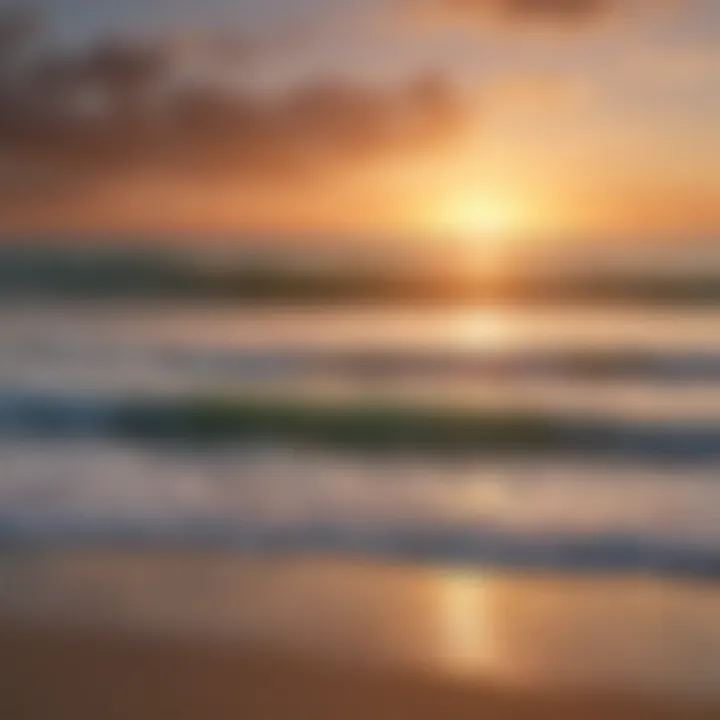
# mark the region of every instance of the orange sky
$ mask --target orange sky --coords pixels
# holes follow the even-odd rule
[[[633,0],[621,4],[606,0],[372,0],[302,0],[304,24],[289,0],[189,3],[88,4],[85,0],[46,0],[43,32],[34,18],[9,15],[0,25],[5,62],[15,75],[0,92],[0,206],[3,230],[206,230],[438,235],[498,233],[527,238],[597,235],[612,237],[714,235],[720,227],[718,46],[720,19],[717,2],[694,0],[681,4]]]

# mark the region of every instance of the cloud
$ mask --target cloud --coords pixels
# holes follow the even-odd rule
[[[16,51],[37,35],[40,28],[40,18],[36,13],[30,10],[19,8],[10,8],[2,11],[0,15],[0,57]]]
[[[208,81],[183,79],[182,56],[175,42],[107,40],[83,49],[57,50],[38,48],[26,55],[18,49],[28,34],[19,32],[16,15],[0,18],[0,201],[34,203],[142,177],[196,183],[224,179],[248,182],[299,182],[325,172],[345,171],[393,154],[430,146],[454,134],[463,117],[462,104],[453,86],[444,77],[424,74],[393,85],[369,86],[343,79],[316,81],[272,93],[248,87],[223,88]]]
[[[647,12],[654,12],[678,7],[677,0],[402,0],[405,4],[406,14],[425,21],[487,27],[519,28],[548,27],[562,29],[591,27],[612,19],[627,19],[646,16]]]
[[[572,22],[594,18],[606,12],[609,8],[610,0],[442,0],[449,11],[455,10],[460,13],[489,13],[502,19],[510,21],[533,21],[540,20]]]

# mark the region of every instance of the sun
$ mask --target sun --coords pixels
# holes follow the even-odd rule
[[[521,230],[523,223],[523,214],[520,207],[509,198],[490,194],[468,195],[454,197],[441,204],[437,219],[440,230],[461,239],[493,244],[506,242]]]

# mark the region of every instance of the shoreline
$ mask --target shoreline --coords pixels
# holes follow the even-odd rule
[[[717,584],[634,577],[581,577],[494,573],[476,568],[437,568],[311,557],[269,558],[203,551],[124,552],[89,548],[0,553],[0,717],[10,720],[226,720],[394,720],[435,718],[509,720],[708,720],[720,717],[720,626]]]

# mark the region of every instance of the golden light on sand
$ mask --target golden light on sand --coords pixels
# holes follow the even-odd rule
[[[443,584],[440,599],[440,620],[441,624],[443,660],[452,671],[461,674],[473,673],[493,662],[493,646],[488,615],[486,588],[480,575],[474,572],[465,572],[460,570],[447,577],[447,581]]]

